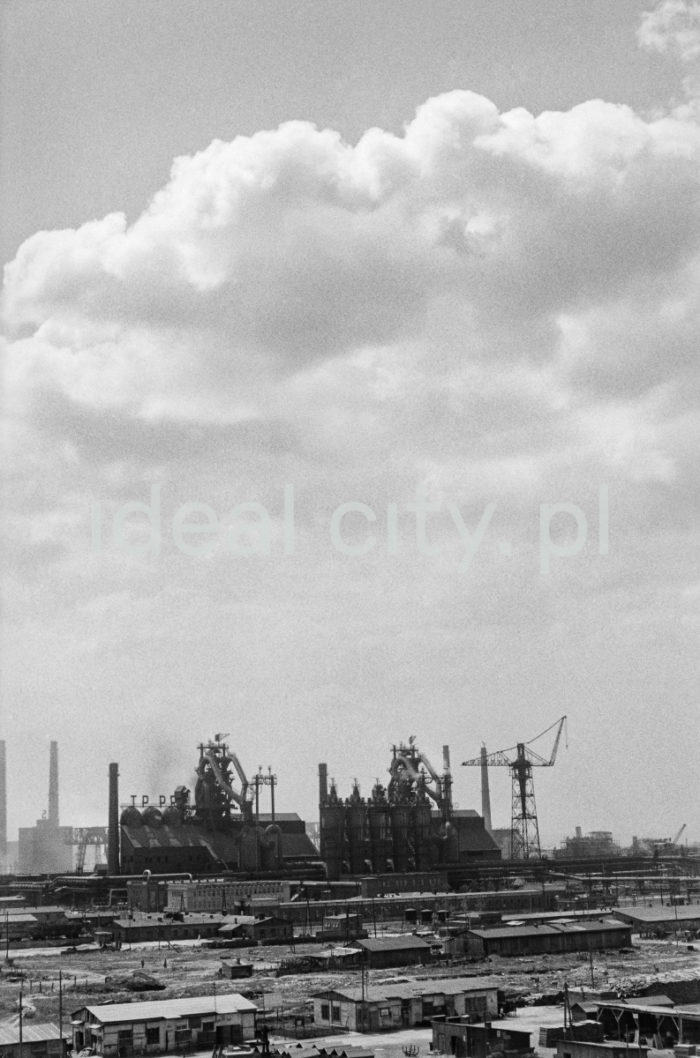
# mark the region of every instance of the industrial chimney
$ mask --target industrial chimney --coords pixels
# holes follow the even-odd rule
[[[117,876],[120,872],[119,839],[119,820],[118,763],[109,763],[109,793],[108,816],[108,874]]]
[[[0,862],[4,869],[5,863],[4,863],[7,853],[7,812],[6,789],[6,746],[5,741],[0,741]]]
[[[48,813],[48,822],[51,828],[58,828],[59,822],[59,786],[58,763],[58,743],[53,740],[50,744],[49,796]]]
[[[318,767],[319,771],[319,801],[320,805],[324,805],[328,799],[328,788],[327,767],[327,763],[320,763]]]
[[[482,806],[482,814],[486,830],[491,834],[492,828],[488,767],[486,746],[482,743],[480,754]]]

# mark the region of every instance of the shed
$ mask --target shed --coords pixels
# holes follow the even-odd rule
[[[19,1041],[19,1022],[15,1022],[0,1024],[0,1057],[5,1058],[63,1058],[67,1053],[67,1041],[61,1037],[59,1026],[54,1023],[41,1023],[24,1021],[22,1028],[22,1046]]]
[[[355,940],[353,946],[362,952],[366,965],[371,968],[382,968],[429,963],[432,959],[432,950],[430,944],[412,934]]]

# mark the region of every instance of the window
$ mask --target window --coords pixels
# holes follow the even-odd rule
[[[341,1015],[340,1006],[333,1004],[332,1007],[332,1021],[340,1021]]]
[[[324,1020],[329,1020],[329,1016],[330,1012],[328,1003],[321,1003],[321,1018]]]
[[[158,1026],[146,1028],[146,1042],[147,1046],[159,1045],[160,1041],[160,1030]]]

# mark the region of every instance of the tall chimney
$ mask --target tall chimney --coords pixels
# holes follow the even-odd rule
[[[318,769],[319,771],[319,803],[322,805],[326,803],[328,799],[328,788],[327,767],[327,763],[319,763]]]
[[[491,834],[492,826],[488,770],[487,753],[486,745],[482,744],[480,754],[482,806],[482,814],[486,830]]]
[[[4,869],[5,865],[4,861],[7,854],[7,813],[6,790],[6,746],[5,741],[0,741],[0,860]]]
[[[58,743],[53,740],[50,744],[49,796],[48,813],[48,823],[53,827],[57,828],[59,824],[59,784],[58,761]]]
[[[108,874],[117,876],[120,872],[119,841],[119,818],[118,763],[109,763],[109,793],[108,816]]]

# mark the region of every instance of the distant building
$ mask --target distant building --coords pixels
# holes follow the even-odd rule
[[[258,901],[263,901],[268,904],[277,904],[290,899],[292,887],[290,881],[263,879],[257,880],[203,879],[201,880],[175,880],[166,882],[166,906],[168,910],[188,912],[231,912],[240,909],[242,905],[251,905]]]
[[[201,939],[219,936],[223,926],[231,926],[235,928],[241,921],[251,916],[243,916],[212,914],[190,914],[173,918],[162,915],[135,912],[114,920],[112,928],[115,940],[119,943],[135,943],[147,941],[173,941],[187,939]]]
[[[466,929],[462,935],[462,954],[477,958],[492,956],[512,956],[581,951],[628,947],[631,943],[631,928],[614,919],[602,919],[593,921],[555,922],[545,925],[518,925],[481,929]],[[452,938],[453,945],[461,938]],[[453,946],[451,954],[458,954]]]
[[[566,838],[559,849],[554,850],[554,858],[607,858],[621,855],[622,850],[618,844],[614,841],[612,833],[608,831],[592,831],[583,836],[582,827],[576,827],[575,836]]]
[[[59,826],[47,817],[37,820],[35,827],[20,827],[18,833],[18,855],[17,874],[47,874],[69,872],[73,869],[73,828],[69,826]]]
[[[663,905],[627,907],[616,909],[612,912],[613,916],[620,921],[629,924],[635,933],[642,935],[657,935],[673,933],[680,931],[696,931],[700,929],[700,904],[687,904],[668,907]]]
[[[431,946],[422,939],[411,934],[405,935],[389,936],[356,940],[352,946],[356,948],[362,953],[365,965],[370,968],[384,968],[429,963],[433,958]]]
[[[426,979],[412,982],[376,985],[365,988],[334,988],[313,995],[315,1025],[331,1029],[364,1032],[386,1031],[426,1024],[439,1015],[470,1015],[493,1016],[498,1012],[498,987],[477,979]]]
[[[256,1006],[236,993],[229,994],[143,1002],[110,1004],[83,1007],[72,1014],[73,1046],[76,1053],[88,1047],[106,1058],[128,1058],[133,1055],[170,1053],[181,1050],[211,1050],[215,1047],[241,1043],[254,1036]]]

